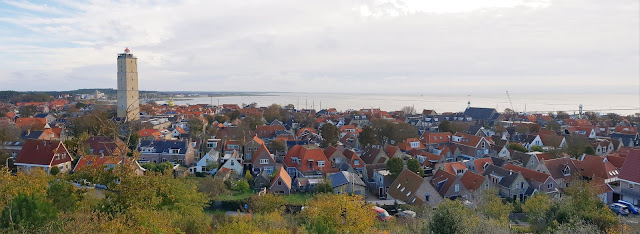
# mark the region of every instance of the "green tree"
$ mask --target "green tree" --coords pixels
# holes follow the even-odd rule
[[[199,119],[195,118],[188,119],[187,126],[189,130],[189,135],[192,137],[196,137],[200,136],[203,132],[204,128],[204,126],[203,122]]]
[[[57,167],[52,167],[50,170],[50,174],[54,176],[60,173],[60,169]]]
[[[310,232],[331,233],[370,233],[375,221],[375,214],[372,209],[372,205],[365,202],[363,198],[357,195],[337,194],[330,194],[327,193],[318,195],[312,199],[306,201],[306,209],[303,210],[300,215]]]
[[[369,126],[364,126],[358,137],[359,142],[364,146],[375,145],[379,144],[377,141],[377,136],[376,138],[375,130]]]
[[[586,148],[589,144],[587,139],[585,137],[577,136],[567,136],[566,139],[567,146],[565,150],[567,154],[575,158],[580,157],[584,152]]]
[[[429,224],[430,233],[450,234],[463,233],[469,233],[475,229],[479,219],[471,210],[467,208],[458,200],[453,201],[453,200],[446,199],[441,203],[439,204]]]
[[[568,119],[569,118],[569,114],[566,112],[562,111],[558,111],[556,114],[556,119],[560,119],[560,120],[564,119]]]
[[[561,127],[559,123],[555,121],[551,121],[549,122],[545,125],[545,129],[549,130],[556,131],[561,129]]]
[[[46,224],[57,217],[57,212],[54,206],[50,202],[38,197],[34,194],[28,195],[21,193],[18,194],[2,212],[1,221],[3,227],[18,227],[20,226],[29,228],[30,227],[34,227]]]
[[[239,111],[237,110],[233,110],[235,111],[232,111],[228,113],[227,114],[227,115],[230,120],[234,120],[240,117],[241,115]]]
[[[248,183],[250,188],[254,188],[254,179],[250,171],[248,169],[245,173],[245,179]]]
[[[250,115],[246,115],[242,120],[241,127],[248,133],[256,130],[257,126],[260,126],[264,124],[261,117],[258,115],[252,114],[248,114]]]
[[[481,214],[491,222],[498,226],[504,227],[508,226],[508,218],[509,214],[513,211],[513,206],[509,203],[504,203],[500,197],[496,196],[497,192],[495,189],[490,189],[482,191],[481,199],[478,203],[478,209]]]
[[[524,147],[521,145],[517,143],[510,143],[508,147],[508,149],[514,150],[522,152],[528,152],[528,150]]]
[[[272,152],[284,152],[286,149],[286,145],[284,141],[280,140],[275,140],[270,143],[271,148]]]
[[[549,196],[541,192],[537,192],[526,201],[522,208],[522,209],[527,215],[529,219],[535,230],[542,231],[546,230],[549,220],[549,214],[552,204]]]
[[[248,202],[249,209],[253,212],[258,213],[268,213],[276,211],[281,211],[285,204],[283,196],[275,195],[271,193],[266,193],[260,196],[256,194],[249,197]]]
[[[585,145],[584,152],[586,154],[591,155],[595,155],[596,153],[593,147],[589,145],[587,145],[586,147]]]
[[[321,146],[322,148],[332,145],[336,145],[338,140],[339,134],[339,130],[335,125],[331,124],[324,124],[320,129],[320,133],[323,139]]]
[[[544,151],[542,147],[537,145],[532,145],[531,147],[531,151],[542,152]]]
[[[403,160],[399,158],[395,157],[388,160],[387,164],[387,168],[392,176],[395,177],[399,175],[402,171],[404,168]]]
[[[57,210],[65,212],[72,211],[76,208],[77,202],[81,201],[78,193],[76,193],[75,188],[72,184],[61,180],[54,180],[49,183],[49,187],[46,195],[47,199],[51,200],[53,205],[57,208]]]
[[[333,193],[333,189],[331,185],[327,182],[326,182],[324,183],[323,183],[316,185],[315,190],[316,193]]]
[[[424,174],[424,170],[423,172],[421,165],[417,159],[412,159],[414,158],[407,160],[407,169],[408,169],[421,176],[425,175]]]
[[[448,132],[455,133],[451,124],[452,123],[447,120],[443,120],[439,125],[438,127],[440,132]]]
[[[283,120],[284,118],[282,114],[281,113],[282,109],[280,105],[274,103],[265,109],[263,116],[268,123],[270,123],[276,119]]]

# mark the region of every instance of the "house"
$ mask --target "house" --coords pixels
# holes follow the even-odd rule
[[[48,122],[47,124],[47,119],[43,118],[36,118],[20,117],[22,118],[17,118],[15,121],[15,125],[16,127],[21,129],[42,130],[49,127]]]
[[[399,147],[391,145],[386,145],[385,148],[385,152],[387,156],[391,159],[391,158],[398,157],[404,160],[408,156],[404,153],[403,153]]]
[[[597,138],[596,132],[594,127],[588,126],[569,126],[565,128],[565,134],[572,135],[583,136],[588,138],[593,139]]]
[[[223,169],[238,176],[243,176],[244,174],[244,167],[242,163],[242,158],[236,153],[238,152],[234,152],[231,154],[226,154],[224,158],[224,160],[221,167],[219,171],[223,171]]]
[[[286,130],[285,126],[281,123],[279,124],[273,125],[268,125],[258,126],[255,131],[258,137],[262,139],[271,139],[271,140],[276,138],[276,133],[280,131],[286,131]],[[274,122],[276,121],[275,119]]]
[[[435,133],[426,131],[421,135],[420,139],[421,143],[427,148],[437,148],[441,145],[447,145],[451,142],[452,136],[451,132],[447,132]]]
[[[188,133],[183,129],[184,128],[177,126],[179,127],[177,127],[171,132],[171,136],[175,138],[179,138],[181,135],[186,134]]]
[[[245,143],[242,147],[243,160],[245,164],[245,169],[250,170],[252,169],[250,167],[253,161],[253,155],[256,154],[260,147],[265,145],[263,140],[258,137],[259,136],[254,136],[251,140]],[[233,147],[232,147],[228,149],[235,148]],[[229,142],[228,145],[230,145]]]
[[[481,174],[482,174],[484,170],[489,165],[493,165],[493,161],[491,158],[487,157],[486,158],[482,158],[473,160],[474,161],[465,162],[465,164],[470,170],[471,171]]]
[[[360,177],[356,174],[344,171],[340,171],[340,172],[329,175],[328,178],[331,182],[331,185],[335,193],[341,194],[346,193],[359,195],[364,196],[366,190],[366,186]]]
[[[543,145],[543,149],[550,150],[548,149],[553,149],[562,148],[567,146],[566,138],[564,136],[560,136],[553,134],[540,134],[539,136],[541,140]]]
[[[436,166],[435,170],[439,170],[441,169],[446,171],[454,175],[463,175],[468,169],[466,165],[462,162],[449,162],[451,163],[446,163],[442,166]]]
[[[557,158],[555,159],[541,160],[540,164],[533,170],[540,172],[550,175],[556,182],[556,187],[559,189],[563,189],[569,186],[572,180],[576,178],[580,173],[580,172],[575,165],[571,159],[566,157],[564,158]]]
[[[412,149],[425,149],[425,147],[420,141],[418,138],[408,138],[403,142],[399,144],[398,145],[398,149],[399,147],[402,151],[406,152]]]
[[[558,187],[558,183],[548,174],[547,174],[526,168],[518,166],[511,164],[506,164],[503,168],[507,169],[512,171],[521,173],[524,178],[526,179],[530,186],[534,188],[538,191],[543,192],[547,194],[559,194]]]
[[[515,172],[493,165],[489,165],[484,171],[482,175],[486,177],[489,181],[490,187],[494,187],[498,189],[501,197],[510,199],[524,201],[527,197],[532,195],[535,191],[535,189],[531,189],[528,183],[524,177],[519,172]]]
[[[365,165],[363,161],[357,153],[350,149],[345,149],[342,153],[347,159],[347,161],[349,164],[353,169],[361,174],[363,174]]]
[[[330,162],[332,168],[336,168],[341,164],[344,162],[348,162],[348,161],[347,157],[343,154],[344,149],[345,148],[341,146],[337,146],[341,148],[339,149],[333,146],[329,146],[324,149],[324,153]]]
[[[164,135],[157,129],[142,129],[138,131],[138,136],[143,139],[146,140],[160,140],[164,139]]]
[[[424,194],[418,194],[418,191],[422,184],[424,180],[422,177],[411,171],[405,168],[396,178],[390,187],[387,194],[389,199],[400,201],[409,204],[419,205],[425,202],[423,199]]]
[[[500,115],[495,108],[486,108],[472,107],[468,107],[464,112],[464,116],[468,116],[473,120],[477,120],[479,125],[487,124],[491,125]]]
[[[266,171],[255,176],[254,181],[253,180],[254,185],[253,189],[255,190],[259,190],[263,188],[265,188],[270,185],[271,177],[271,175],[266,173]]]
[[[619,188],[616,188],[616,193],[620,194],[620,199],[627,201],[635,205],[640,205],[640,150],[632,150],[627,157],[620,171],[619,177],[620,184]]]
[[[270,175],[275,172],[276,162],[274,157],[269,151],[263,143],[258,147],[258,151],[253,155],[251,163],[252,165],[252,170],[254,174],[259,174],[265,172]]]
[[[614,145],[611,141],[603,139],[599,139],[592,143],[591,142],[591,146],[595,149],[596,152],[594,153],[598,156],[604,156],[608,155],[614,151]]]
[[[516,161],[513,163],[520,164],[524,167],[530,169],[536,169],[540,162],[538,158],[535,154],[524,153],[522,152],[516,151],[512,154],[511,159],[512,161]]]
[[[493,156],[503,158],[511,158],[511,152],[508,148],[508,145],[493,145],[491,148],[491,153],[490,151],[491,156]]]
[[[361,157],[365,164],[386,164],[389,159],[389,158],[383,150],[377,147],[368,146],[364,151],[360,157]]]
[[[454,198],[462,197],[467,194],[466,188],[458,176],[449,172],[445,170],[438,170],[431,179],[430,183],[443,198],[456,199]]]
[[[390,185],[393,183],[395,178],[393,178],[388,170],[384,169],[372,169],[372,181],[369,181],[368,187],[370,191],[371,191],[381,199],[387,199],[387,194],[389,190]]]
[[[140,166],[138,162],[129,157],[117,156],[91,155],[83,155],[78,161],[75,166],[73,170],[74,173],[78,171],[82,170],[86,168],[99,168],[104,166],[104,170],[108,170],[113,169],[117,167],[124,167],[126,166],[133,170],[136,175],[143,175],[146,170]]]
[[[453,144],[460,148],[461,154],[462,152],[462,157],[466,159],[481,158],[489,154],[489,150],[491,147],[491,143],[486,137],[482,137],[459,132],[452,136],[452,144]]]
[[[201,173],[208,173],[213,174],[218,171],[216,170],[219,168],[211,168],[212,165],[217,165],[218,161],[218,155],[219,153],[213,149],[211,149],[213,150],[203,156],[190,171],[192,173],[198,172]]]
[[[312,174],[321,176],[321,175],[325,174],[327,170],[331,168],[328,160],[321,149],[314,145],[295,145],[289,150],[285,156],[284,161],[285,166],[288,173],[293,178],[306,174],[308,175]]]
[[[62,142],[58,140],[41,140],[28,139],[25,142],[14,163],[19,173],[20,172],[30,172],[34,168],[42,168],[46,173],[50,172],[51,168],[56,167],[60,169],[60,172],[66,172],[71,171],[72,161],[72,157]]]
[[[123,141],[118,138],[114,138],[102,136],[92,136],[87,139],[82,145],[86,153],[90,155],[118,156],[124,156],[129,150],[128,146]]]
[[[140,153],[140,162],[143,163],[151,162],[155,163],[170,162],[187,166],[191,165],[194,161],[194,149],[190,143],[183,141],[154,141],[142,140],[139,145],[138,150]]]
[[[475,192],[480,190],[489,188],[489,183],[486,177],[472,171],[466,171],[462,177],[460,177],[460,180],[469,194],[470,193]]]
[[[241,141],[235,140],[227,140],[225,143],[223,152],[225,153],[223,154],[231,154],[234,152],[240,152],[242,144]]]
[[[605,183],[611,183],[617,181],[619,173],[616,167],[612,164],[604,157],[588,155],[583,155],[580,160],[571,159],[575,165],[582,177],[587,179],[600,178],[605,180]]]
[[[280,167],[275,174],[275,177],[274,177],[268,190],[273,193],[276,194],[289,195],[291,191],[291,186],[292,182],[291,178],[287,172],[283,167]]]

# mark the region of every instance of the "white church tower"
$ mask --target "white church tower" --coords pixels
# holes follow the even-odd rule
[[[117,73],[117,116],[121,118],[125,118],[130,121],[139,119],[139,100],[138,81],[137,62],[137,58],[133,56],[128,48],[125,48],[124,53],[118,54],[117,63],[118,68]]]

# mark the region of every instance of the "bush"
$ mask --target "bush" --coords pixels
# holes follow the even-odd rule
[[[54,176],[60,173],[60,169],[57,167],[52,167],[50,170],[50,174]]]
[[[543,152],[543,148],[542,147],[537,145],[533,145],[532,147],[531,145],[531,151]]]
[[[37,197],[33,194],[29,196],[21,193],[16,196],[11,202],[11,205],[7,206],[2,212],[1,221],[3,227],[34,227],[43,225],[56,218],[57,212],[54,206],[49,202],[43,199]]]

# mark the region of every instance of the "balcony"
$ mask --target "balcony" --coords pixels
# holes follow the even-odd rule
[[[632,190],[625,188],[621,188],[621,186],[612,186],[614,185],[610,186],[613,188],[615,194],[616,193],[624,196],[628,196],[638,198],[640,199],[640,188],[635,188]]]

